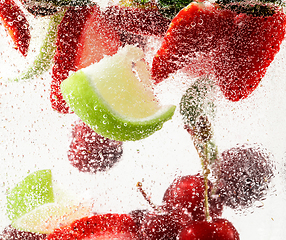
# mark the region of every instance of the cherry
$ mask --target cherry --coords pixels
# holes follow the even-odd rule
[[[148,210],[142,210],[136,209],[138,210],[134,210],[129,213],[129,214],[134,222],[137,229],[138,235],[141,230],[141,226],[143,222],[145,217],[149,212]]]
[[[6,227],[0,235],[0,239],[3,240],[7,239],[8,240],[39,240],[44,239],[46,238],[46,234],[33,233],[31,232],[21,231],[14,228],[10,225],[7,227]]]
[[[215,220],[211,222],[203,221],[194,221],[181,231],[178,238],[180,240],[240,240],[239,235],[237,231],[233,225],[228,220],[224,219],[215,219]]]
[[[194,220],[201,220],[205,219],[205,209],[204,204],[205,200],[205,196],[204,192],[205,192],[204,178],[199,174],[195,175],[189,175],[177,178],[173,182],[168,188],[165,193],[163,197],[163,201],[166,209],[170,211],[174,209],[186,209],[192,216]],[[218,199],[214,198],[211,194],[212,185],[210,181],[208,181],[208,191],[210,210],[210,216],[213,217],[220,216],[222,212],[222,204]]]
[[[181,211],[176,210],[172,212],[164,212],[160,213],[156,212],[150,213],[146,215],[142,222],[141,230],[140,235],[140,239],[149,240],[176,240],[179,233],[187,224],[191,222],[191,217]]]

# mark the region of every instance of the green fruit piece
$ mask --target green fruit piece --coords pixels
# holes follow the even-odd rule
[[[51,68],[53,62],[53,58],[55,54],[56,50],[56,49],[57,27],[61,21],[64,15],[65,10],[60,12],[53,15],[52,14],[49,24],[48,31],[44,40],[39,54],[36,58],[31,66],[24,72],[14,79],[11,80],[14,81],[18,81],[30,79],[36,76],[38,77],[40,75],[47,71]]]
[[[64,98],[72,110],[88,125],[96,132],[101,135],[108,138],[120,141],[124,141],[137,140],[145,138],[162,128],[164,122],[172,118],[175,110],[175,105],[165,106],[160,106],[152,92],[149,81],[149,72],[147,71],[146,64],[141,60],[144,55],[142,50],[134,46],[127,45],[112,56],[107,56],[99,62],[78,71],[62,82],[61,89]]]
[[[68,225],[76,220],[90,215],[91,211],[91,207],[87,206],[87,205],[70,202],[60,203],[49,203],[41,206],[24,215],[13,222],[12,225],[14,228],[23,231],[32,232],[44,234],[49,234],[53,232],[57,228]]]
[[[91,205],[87,205],[86,203],[80,203],[69,196],[63,191],[53,184],[51,170],[39,170],[29,175],[12,189],[7,196],[7,209],[9,218],[12,222],[11,225],[16,229],[22,231],[39,233],[44,234],[49,234],[61,226],[68,225],[74,221],[83,217],[89,216],[91,212]]]
[[[42,205],[45,204],[54,202],[54,196],[52,180],[52,175],[51,170],[39,170],[29,175],[23,180],[19,183],[8,193],[7,198],[7,213],[9,218],[12,222],[25,214]]]

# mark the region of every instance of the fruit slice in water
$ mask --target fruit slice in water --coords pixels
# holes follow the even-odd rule
[[[68,225],[75,220],[80,219],[89,215],[91,211],[90,207],[84,204],[79,204],[75,202],[70,201],[63,203],[51,203],[43,205],[35,209],[19,218],[12,223],[12,226],[17,229],[23,231],[39,233],[44,234],[49,234],[53,232],[57,228]]]
[[[91,207],[84,204],[81,204],[74,200],[68,199],[65,193],[54,187],[53,183],[51,170],[39,170],[29,175],[23,180],[8,194],[7,199],[8,216],[12,221],[12,226],[16,229],[23,231],[47,234],[51,233],[56,228],[69,224],[75,220],[89,215],[91,211]]]
[[[127,45],[112,56],[107,56],[99,62],[78,71],[65,80],[61,85],[61,90],[64,98],[72,110],[88,125],[96,132],[101,135],[108,138],[120,141],[139,140],[147,137],[162,128],[163,124],[173,116],[175,109],[175,105],[160,106],[151,90],[149,80],[149,74],[145,63],[141,60],[144,55],[142,50],[132,45]]]
[[[36,208],[41,205],[54,202],[54,196],[52,182],[52,175],[51,170],[41,170],[33,173],[29,175],[14,187],[9,193],[7,197],[7,213],[10,220],[13,221]]]

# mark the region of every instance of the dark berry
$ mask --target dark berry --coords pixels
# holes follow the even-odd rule
[[[46,16],[51,15],[57,12],[58,10],[57,6],[56,6],[50,1],[51,2],[45,1],[27,0],[21,0],[21,1],[26,9],[32,14],[36,16]]]
[[[120,41],[122,42],[123,46],[128,45],[135,45],[143,49],[143,51],[146,44],[146,37],[142,36],[143,35],[135,34],[130,32],[124,31],[119,31],[120,37]]]
[[[143,220],[148,212],[148,210],[134,210],[129,213],[129,214],[135,223],[138,228],[140,228],[142,224]]]
[[[72,133],[72,141],[70,145],[70,149],[68,153],[68,158],[72,165],[77,168],[82,172],[88,172],[95,173],[98,171],[104,171],[111,168],[120,158],[123,152],[122,147],[122,142],[117,141],[106,138],[96,133],[88,126],[84,122],[80,121],[74,125]]]
[[[151,213],[147,214],[143,220],[141,227],[141,234],[140,232],[141,239],[148,240],[176,240],[179,233],[190,221],[191,223],[191,217],[186,214],[182,211],[158,212],[156,211],[155,213]]]
[[[31,232],[21,231],[14,228],[10,225],[7,227],[6,227],[0,235],[0,239],[3,240],[42,240],[46,238],[46,234],[33,233]]]
[[[257,147],[243,146],[232,148],[223,152],[220,165],[218,172],[220,190],[220,195],[225,205],[235,209],[239,207],[250,207],[256,201],[262,200],[265,196],[269,187],[269,184],[274,176],[274,165],[265,149]]]

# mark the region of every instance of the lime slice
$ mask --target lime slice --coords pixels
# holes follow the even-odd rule
[[[101,135],[108,138],[120,141],[139,140],[147,137],[162,128],[164,122],[172,118],[175,110],[175,105],[164,106],[160,106],[152,92],[149,81],[149,73],[145,64],[142,60],[144,55],[142,50],[134,46],[127,45],[112,56],[107,56],[99,62],[78,71],[65,80],[61,85],[61,90],[64,98],[72,110],[88,125],[96,132]]]
[[[71,223],[75,220],[90,215],[91,211],[91,206],[74,200],[67,196],[65,192],[57,188],[53,183],[51,170],[39,170],[29,175],[7,194],[7,210],[8,216],[12,222],[11,225],[16,229],[23,231],[47,234],[52,233],[54,229]]]
[[[17,229],[22,231],[35,232],[44,234],[48,234],[53,233],[54,229],[62,227],[70,224],[76,220],[90,215],[91,210],[90,206],[83,204],[74,203],[70,202],[70,203],[61,204],[55,203],[51,203],[43,205],[35,209],[19,218],[12,223],[12,226]]]
[[[29,175],[19,183],[8,193],[7,198],[7,213],[10,220],[13,221],[18,218],[38,207],[44,204],[54,202],[54,196],[52,180],[52,175],[51,170],[39,170]]]

